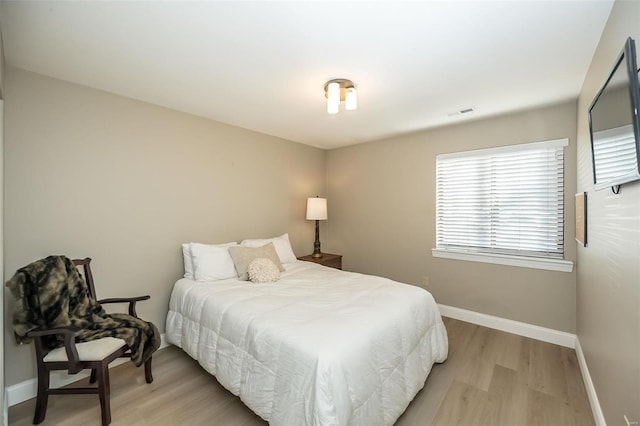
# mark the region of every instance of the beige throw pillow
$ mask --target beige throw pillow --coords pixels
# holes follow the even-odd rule
[[[273,243],[269,243],[263,246],[255,248],[238,246],[234,247],[229,247],[229,252],[233,260],[238,276],[239,280],[248,281],[248,269],[249,265],[254,259],[261,258],[265,258],[271,260],[278,268],[281,272],[285,270],[281,263],[276,251]]]

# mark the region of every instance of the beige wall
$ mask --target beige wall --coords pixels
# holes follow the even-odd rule
[[[3,215],[4,209],[3,205],[4,199],[3,181],[4,175],[4,95],[4,54],[2,33],[0,28],[0,192],[1,190],[0,199],[0,276],[4,276],[4,247],[3,224]],[[0,424],[4,425],[6,420],[6,410],[7,408],[5,398],[5,370],[6,368],[4,360],[4,338],[0,342],[0,362],[2,365],[0,372],[0,403],[2,407],[0,411]],[[0,318],[4,318],[4,291],[0,291]]]
[[[328,151],[327,159],[328,193],[331,206],[327,251],[344,254],[344,269],[385,276],[403,282],[422,286],[424,275],[430,279],[427,287],[438,303],[569,332],[575,332],[575,274],[436,258],[431,256],[431,248],[435,247],[435,158],[437,154],[569,137],[570,144],[565,150],[566,184],[565,196],[566,220],[565,227],[566,259],[575,260],[573,205],[575,189],[575,132],[576,112],[575,101],[559,105],[397,137],[391,139]]]
[[[578,102],[578,148],[577,153],[578,175],[578,190],[588,192],[588,247],[579,247],[577,255],[577,333],[607,424],[623,425],[625,413],[630,420],[640,421],[640,212],[640,182],[622,185],[619,196],[606,189],[594,192],[587,113],[590,104],[607,77],[628,36],[636,40],[636,49],[640,48],[640,2],[616,1],[584,82]]]
[[[0,276],[4,276],[4,235],[3,231],[4,225],[4,140],[4,100],[0,100],[0,186],[2,193],[0,196]],[[2,365],[0,372],[0,403],[2,406],[0,417],[0,424],[4,425],[5,423],[8,408],[6,399],[5,389],[5,385],[6,366],[4,354],[5,348],[4,339],[0,339],[0,362]],[[3,321],[4,326],[4,291],[0,291],[0,317]]]
[[[311,253],[314,237],[314,223],[305,219],[306,197],[325,193],[325,151],[245,130],[8,67],[6,75],[5,128],[5,279],[9,278],[17,268],[50,254],[65,254],[71,257],[92,256],[98,297],[150,294],[152,299],[139,305],[139,315],[155,322],[162,332],[173,282],[183,274],[180,243],[189,241],[216,242],[275,236],[289,231],[294,251],[299,255]],[[9,331],[5,335],[7,375],[7,386],[35,377],[32,346],[16,347]],[[11,308],[7,308],[5,322],[10,323]]]
[[[1,28],[0,31],[0,98],[4,100],[4,89],[5,77],[4,79],[5,73],[5,62],[4,53],[3,38]]]

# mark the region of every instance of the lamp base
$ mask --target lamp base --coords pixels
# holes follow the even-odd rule
[[[321,251],[321,244],[319,240],[319,220],[315,220],[315,235],[314,250],[312,256],[314,258],[322,258],[323,255]]]

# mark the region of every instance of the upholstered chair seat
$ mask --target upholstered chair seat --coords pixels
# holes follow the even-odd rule
[[[79,361],[99,361],[126,345],[125,341],[121,339],[112,337],[106,337],[96,340],[79,343],[75,344],[78,354]],[[62,347],[51,350],[44,358],[44,362],[67,362],[68,359],[65,347]]]

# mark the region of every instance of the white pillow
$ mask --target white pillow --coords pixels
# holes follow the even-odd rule
[[[249,239],[241,241],[241,246],[252,247],[254,248],[263,246],[269,243],[273,243],[278,256],[283,264],[296,262],[297,259],[290,244],[288,233],[286,233],[281,236],[267,239]]]
[[[185,265],[185,278],[188,278],[199,281],[212,281],[230,278],[237,276],[233,262],[228,251],[228,247],[239,245],[235,242],[225,243],[226,244],[211,245],[196,243],[183,244],[183,253]],[[187,276],[190,271],[192,276]]]
[[[184,278],[194,279],[194,271],[192,258],[190,245],[192,243],[182,243],[182,247],[184,266]]]

